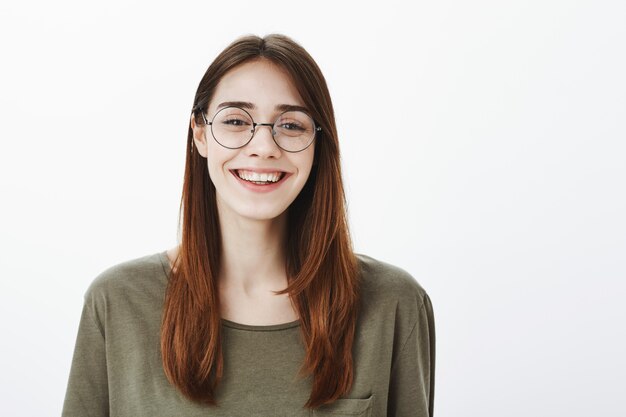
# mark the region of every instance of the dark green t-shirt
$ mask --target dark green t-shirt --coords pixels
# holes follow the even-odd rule
[[[160,352],[160,324],[164,295],[171,266],[164,251],[114,265],[96,277],[86,292],[63,409],[63,417],[246,416],[335,416],[407,416],[433,416],[435,347],[434,319],[430,299],[422,287],[404,270],[363,255],[357,255],[362,273],[362,305],[358,320],[353,355],[355,369],[354,382],[350,393],[333,403],[314,410],[302,408],[310,394],[312,377],[296,378],[305,353],[301,340],[299,321],[275,325],[257,326],[236,323],[223,319],[224,377],[216,391],[217,407],[198,405],[185,398],[167,381],[162,366]]]

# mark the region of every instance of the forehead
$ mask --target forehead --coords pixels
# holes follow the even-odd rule
[[[209,106],[209,114],[214,112],[219,104],[223,102],[238,101],[253,103],[259,113],[266,113],[274,110],[276,106],[285,104],[305,106],[291,77],[285,70],[270,61],[263,59],[242,64],[228,71],[219,82]]]

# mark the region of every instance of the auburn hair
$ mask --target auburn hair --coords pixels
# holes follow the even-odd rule
[[[307,352],[298,376],[312,375],[312,390],[305,407],[313,408],[332,402],[350,391],[354,375],[352,351],[359,304],[359,272],[348,229],[345,198],[341,172],[338,139],[333,107],[325,79],[317,64],[304,48],[290,38],[279,34],[271,34],[264,37],[247,36],[237,39],[218,55],[208,68],[199,84],[193,104],[192,117],[201,123],[201,113],[206,112],[219,81],[227,72],[239,65],[253,60],[266,59],[287,71],[317,126],[322,128],[316,137],[313,166],[307,182],[288,210],[286,267],[288,286],[276,295],[288,293],[300,319],[301,338]],[[224,368],[221,341],[222,332],[217,278],[220,267],[221,240],[215,188],[209,176],[206,160],[193,147],[193,134],[190,117],[187,141],[186,163],[179,216],[180,249],[169,278],[164,301],[160,340],[163,368],[167,378],[188,400],[207,405],[218,405],[213,393],[223,376]]]

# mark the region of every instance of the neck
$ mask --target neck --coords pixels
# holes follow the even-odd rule
[[[284,244],[286,237],[286,212],[274,219],[268,220],[258,220],[236,216],[224,209],[220,214],[220,225],[222,240],[222,255],[219,282],[220,289],[240,291],[249,294],[284,289],[287,285]]]

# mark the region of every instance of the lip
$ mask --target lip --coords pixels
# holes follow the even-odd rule
[[[242,167],[238,168],[230,169],[231,172],[235,171],[240,170],[250,171],[260,173],[283,172],[284,172],[289,175],[289,172],[280,169],[274,168],[263,168],[245,167]]]
[[[229,171],[238,182],[247,189],[251,191],[261,193],[265,193],[273,191],[279,188],[286,180],[286,179],[293,174],[279,169],[271,168],[237,168],[235,169],[230,169]],[[238,176],[236,172],[238,170],[243,170],[255,172],[259,173],[280,172],[284,172],[283,176],[278,182],[266,185],[259,185],[242,179]]]

